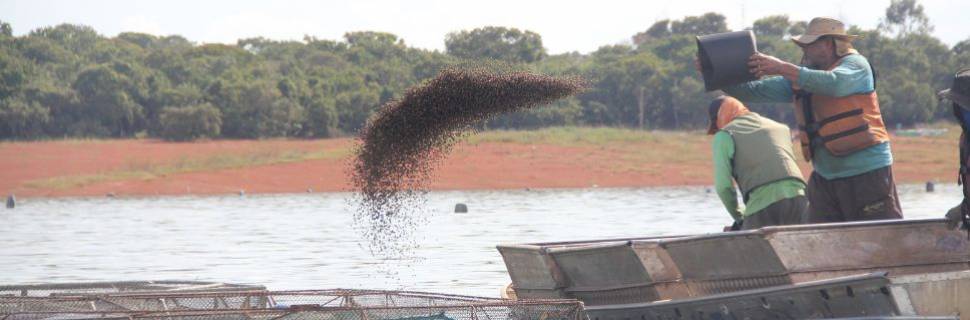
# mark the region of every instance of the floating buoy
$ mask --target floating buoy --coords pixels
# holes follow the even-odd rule
[[[925,187],[926,192],[934,192],[935,190],[935,184],[931,181],[927,181]]]
[[[462,203],[459,203],[455,205],[454,213],[467,213],[468,211],[467,205]]]
[[[8,209],[12,209],[15,208],[16,204],[16,199],[14,195],[12,194],[10,195],[9,195],[6,201],[6,206]]]

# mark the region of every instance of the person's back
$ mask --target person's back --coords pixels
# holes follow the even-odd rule
[[[713,146],[715,173],[715,188],[725,207],[742,229],[753,229],[771,225],[794,224],[803,223],[808,204],[804,192],[805,185],[800,171],[795,160],[788,127],[758,114],[748,111],[738,100],[728,97],[723,97],[711,104],[712,121],[709,133],[715,135]],[[735,181],[740,189],[744,203],[744,210],[736,202],[737,195],[731,181]]]
[[[788,127],[752,112],[745,115],[737,117],[722,129],[731,135],[735,145],[734,164],[735,178],[744,196],[758,187],[779,180],[794,177],[801,179],[801,174],[796,164]]]

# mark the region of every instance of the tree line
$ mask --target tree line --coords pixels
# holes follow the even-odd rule
[[[330,137],[355,133],[381,105],[402,95],[407,88],[430,78],[445,67],[475,65],[485,61],[552,75],[580,75],[591,85],[584,93],[535,110],[502,116],[483,125],[488,128],[532,128],[557,125],[610,126],[655,129],[691,129],[706,126],[706,106],[713,93],[706,92],[692,65],[696,51],[695,36],[728,31],[724,15],[709,13],[676,20],[661,20],[632,36],[629,43],[603,46],[591,53],[548,54],[538,33],[506,27],[486,27],[449,33],[445,39],[445,53],[410,47],[395,34],[367,31],[346,33],[341,41],[306,37],[301,41],[278,41],[261,38],[241,39],[235,44],[196,44],[178,35],[162,36],[129,32],[106,38],[88,26],[67,24],[35,29],[22,36],[14,36],[10,24],[0,21],[0,139],[36,139],[74,137],[156,137],[172,140],[213,138]],[[879,74],[877,90],[885,119],[890,126],[916,124],[947,118],[950,109],[936,100],[935,90],[949,86],[950,77],[958,68],[970,66],[970,38],[950,47],[932,35],[932,25],[916,0],[893,0],[879,26],[868,31],[852,26],[849,33],[863,35],[853,44],[868,58]],[[791,62],[800,61],[801,51],[787,37],[805,32],[806,22],[779,15],[757,19],[749,28],[756,34],[759,50]],[[753,110],[782,121],[793,123],[790,105],[751,105]]]

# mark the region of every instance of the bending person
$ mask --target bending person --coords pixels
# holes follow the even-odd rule
[[[708,134],[713,134],[713,153],[715,190],[728,212],[735,220],[735,225],[744,230],[755,229],[765,226],[803,223],[808,205],[803,178],[794,158],[789,127],[751,112],[739,101],[730,97],[720,97],[712,102],[709,108],[710,123]],[[737,195],[732,178],[741,192],[744,203],[743,209],[737,202]]]

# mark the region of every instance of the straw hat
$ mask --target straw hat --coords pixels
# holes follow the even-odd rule
[[[804,45],[813,43],[821,37],[826,36],[832,36],[841,39],[850,41],[856,39],[857,35],[850,35],[846,33],[845,26],[841,21],[832,18],[824,17],[818,17],[811,20],[809,23],[805,34],[791,37],[794,42]]]
[[[960,71],[955,74],[950,88],[939,92],[938,95],[941,99],[946,99],[955,103],[965,109],[970,110],[970,68],[967,68]]]

